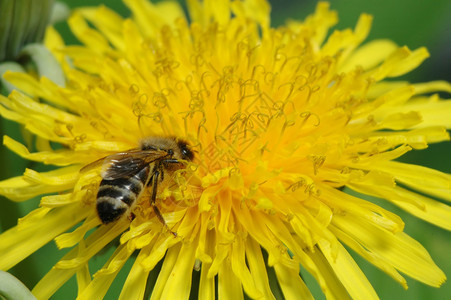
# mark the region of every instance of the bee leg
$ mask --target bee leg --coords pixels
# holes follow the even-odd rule
[[[136,217],[134,213],[132,211],[128,217],[129,221],[132,222],[135,218]]]
[[[158,167],[159,167],[159,174],[161,178],[160,182],[161,181],[162,183],[164,179],[164,174],[163,165],[160,163]]]
[[[152,184],[151,204],[155,214],[161,223],[165,226],[168,231],[172,233],[177,238],[177,234],[170,229],[166,223],[159,209],[156,205],[156,198],[158,179],[160,173],[157,169],[153,174],[152,179],[153,183]]]

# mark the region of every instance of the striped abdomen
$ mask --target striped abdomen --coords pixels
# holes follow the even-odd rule
[[[109,180],[105,178],[101,181],[97,195],[97,212],[100,219],[105,224],[115,221],[127,212],[133,205],[143,190],[148,178],[150,170],[150,166],[146,166],[133,175],[128,177],[113,179]]]

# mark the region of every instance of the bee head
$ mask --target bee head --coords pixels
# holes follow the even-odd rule
[[[181,153],[182,157],[182,159],[189,161],[193,160],[194,156],[194,152],[190,149],[187,143],[183,141],[178,141],[177,143]]]

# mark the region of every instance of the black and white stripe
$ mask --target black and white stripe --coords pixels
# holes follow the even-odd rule
[[[149,179],[150,170],[150,166],[146,166],[133,175],[125,178],[109,179],[102,179],[97,195],[97,211],[102,223],[107,224],[117,220],[131,208],[139,197]]]

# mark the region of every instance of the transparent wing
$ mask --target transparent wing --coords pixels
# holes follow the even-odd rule
[[[131,176],[135,174],[151,163],[167,155],[167,152],[162,150],[151,150],[131,149],[131,150],[114,154],[100,159],[89,164],[81,169],[80,172],[84,172],[101,166],[101,175],[103,179],[110,180]]]
[[[118,153],[110,156],[106,158],[102,166],[101,175],[103,179],[111,180],[119,178],[127,177],[135,174],[141,170],[146,166],[146,161],[144,157],[132,156],[128,153]]]

